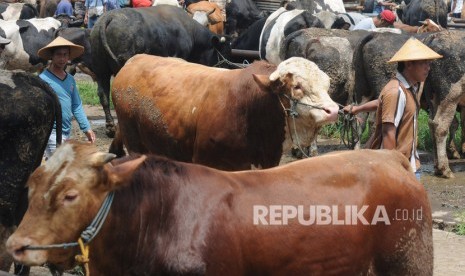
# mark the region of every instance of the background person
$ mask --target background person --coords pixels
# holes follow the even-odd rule
[[[86,11],[84,19],[84,24],[87,24],[87,28],[91,29],[100,16],[106,11],[106,4],[107,0],[86,0],[85,3]]]
[[[374,30],[377,28],[385,27],[389,27],[392,26],[396,19],[396,18],[395,14],[391,11],[389,10],[385,10],[376,16],[371,18],[367,18],[362,20],[354,26],[353,30]]]
[[[451,0],[451,11],[449,14],[449,16],[456,18],[461,18],[462,9],[464,0]]]
[[[95,134],[92,130],[83,109],[82,103],[79,94],[74,77],[65,71],[66,66],[69,60],[73,60],[83,54],[85,48],[75,44],[61,37],[57,37],[56,39],[38,51],[38,56],[45,60],[51,60],[49,67],[38,76],[50,85],[59,98],[62,110],[62,130],[63,134],[62,139],[64,141],[70,139],[73,115],[76,119],[80,128],[85,134],[87,138],[91,143],[95,143]],[[48,159],[56,149],[56,126],[54,126],[45,151],[45,158]]]

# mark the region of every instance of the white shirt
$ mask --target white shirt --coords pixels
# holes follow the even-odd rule
[[[375,26],[372,18],[368,18],[361,20],[359,23],[354,26],[353,30],[375,30],[376,28],[376,26]]]
[[[455,5],[455,9],[451,12],[454,13],[461,13],[462,11],[463,4],[463,0],[455,0],[456,4]],[[453,2],[451,5],[451,9],[453,4]],[[454,2],[454,0],[451,1]]]

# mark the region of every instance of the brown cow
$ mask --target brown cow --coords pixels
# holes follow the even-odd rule
[[[294,141],[298,141],[301,146],[309,146],[321,125],[337,120],[338,106],[332,101],[327,92],[329,88],[329,77],[312,62],[302,58],[292,58],[283,62],[277,67],[262,61],[254,63],[247,68],[232,70],[213,68],[187,62],[181,59],[144,55],[137,55],[128,61],[114,79],[112,87],[112,98],[118,118],[119,127],[109,151],[120,156],[124,155],[123,143],[129,151],[144,153],[156,153],[181,161],[192,162],[226,170],[250,169],[252,164],[256,167],[267,168],[278,165],[282,154],[285,135],[291,132]],[[289,127],[285,129],[285,108],[291,109],[290,113],[298,115],[295,119],[288,118]],[[291,101],[297,104],[290,107]]]
[[[214,33],[219,34],[224,34],[224,23],[225,19],[222,14],[220,7],[216,3],[212,3],[207,1],[201,1],[199,2],[190,4],[186,9],[188,13],[192,15],[194,20],[198,22],[202,25],[208,27],[208,29]]]
[[[135,156],[106,164],[114,155],[97,151],[94,145],[72,142],[62,145],[47,163],[35,171],[29,180],[29,207],[23,220],[16,231],[7,242],[7,248],[17,261],[30,265],[38,265],[48,262],[65,269],[73,267],[78,249],[28,250],[26,246],[37,246],[73,242],[91,222],[109,192],[114,192],[113,203],[100,231],[90,243],[90,275],[366,275],[370,272],[379,275],[433,275],[432,217],[429,202],[424,188],[414,177],[407,159],[396,151],[378,150],[346,151],[299,161],[271,169],[239,172],[225,172],[194,164],[178,162],[155,156]]]

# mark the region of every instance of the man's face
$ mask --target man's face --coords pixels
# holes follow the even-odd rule
[[[65,68],[69,59],[69,57],[70,51],[68,47],[61,47],[59,48],[58,48],[53,51],[51,61],[53,65],[63,69]]]
[[[431,62],[430,60],[420,60],[418,61],[412,61],[406,62],[406,70],[409,70],[409,73],[415,82],[424,82],[426,79],[430,70],[430,66]]]

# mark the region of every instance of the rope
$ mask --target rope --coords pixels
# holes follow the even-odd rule
[[[79,237],[78,241],[82,255],[77,255],[75,256],[75,260],[79,263],[84,266],[85,274],[86,276],[90,276],[89,263],[89,246],[84,244],[83,239]]]
[[[250,65],[248,62],[245,62],[241,64],[235,63],[232,62],[228,60],[216,49],[218,61],[213,67],[220,67],[220,65],[226,64],[233,67],[233,68],[237,68],[240,69],[245,68]]]
[[[354,149],[356,144],[360,141],[359,128],[359,123],[355,115],[353,115],[351,111],[353,106],[351,106],[350,112],[346,113],[340,112],[343,114],[338,118],[340,118],[338,123],[339,125],[339,131],[341,136],[341,140],[346,147],[350,149]]]

